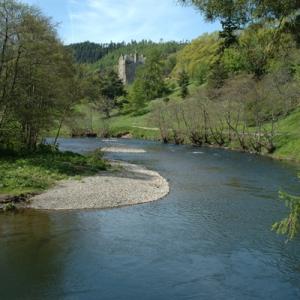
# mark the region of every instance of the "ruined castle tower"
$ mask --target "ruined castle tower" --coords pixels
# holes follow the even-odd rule
[[[123,82],[125,84],[130,84],[134,81],[136,73],[137,67],[145,63],[145,57],[136,53],[135,54],[127,55],[121,55],[119,59],[118,71],[119,77]]]

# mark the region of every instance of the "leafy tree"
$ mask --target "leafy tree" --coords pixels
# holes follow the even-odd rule
[[[299,0],[287,0],[283,1],[273,0],[222,0],[224,1],[216,0],[179,0],[179,2],[189,5],[193,5],[199,9],[203,13],[207,20],[212,21],[218,20],[225,21],[229,18],[233,19],[239,27],[244,26],[252,22],[273,21],[277,21],[287,17],[295,16],[294,14],[300,6]]]
[[[131,108],[134,112],[138,112],[145,108],[147,101],[146,95],[144,91],[144,82],[142,79],[138,77],[134,82],[131,87],[129,95],[130,104]]]
[[[216,53],[219,46],[218,35],[214,33],[212,34],[205,34],[194,40],[180,51],[178,52],[177,57],[177,62],[172,74],[175,78],[182,69],[186,70],[190,78],[203,83],[206,81],[210,67],[216,59]]]
[[[69,100],[71,85],[75,71],[72,59],[58,38],[54,27],[48,18],[44,17],[38,10],[21,4],[13,0],[0,1],[1,26],[0,31],[0,42],[2,49],[0,56],[0,139],[2,145],[8,147],[16,146],[25,147],[29,150],[33,150],[44,133],[51,128],[63,112]]]
[[[165,62],[164,67],[164,74],[166,77],[170,75],[175,67],[177,62],[177,56],[176,54],[172,54],[170,55],[169,55]]]
[[[280,198],[284,201],[286,205],[290,210],[288,217],[287,217],[281,221],[274,224],[272,228],[278,233],[280,234],[287,235],[289,239],[293,239],[299,233],[300,227],[300,197],[298,196],[293,196],[283,192],[280,192]]]
[[[283,1],[273,0],[231,0],[227,1],[211,0],[180,0],[179,2],[197,7],[205,16],[207,20],[212,21],[217,20],[221,22],[222,30],[219,35],[222,41],[218,50],[219,57],[217,62],[214,67],[218,70],[225,50],[238,43],[238,39],[236,33],[238,29],[243,29],[252,24],[260,25],[263,24],[269,24],[273,31],[271,40],[266,39],[265,43],[268,43],[266,56],[261,57],[262,66],[253,71],[258,79],[264,74],[265,63],[269,57],[275,54],[280,46],[280,41],[282,34],[288,30],[294,35],[296,41],[299,42],[299,34],[296,28],[299,23],[299,16],[297,12],[300,8],[300,4],[299,0],[287,0]]]
[[[151,100],[162,96],[166,91],[166,87],[164,79],[164,67],[163,63],[161,59],[161,53],[158,51],[153,51],[147,58],[145,66],[141,70],[140,74],[138,75],[143,82],[144,91],[147,100]]]
[[[117,106],[117,98],[126,94],[122,80],[120,80],[116,72],[112,71],[110,71],[102,75],[100,73],[100,75],[97,88],[100,96],[99,101],[100,108],[105,114],[107,118],[110,118],[110,114],[111,110]]]
[[[181,95],[182,99],[186,98],[186,97],[189,93],[188,88],[189,82],[189,78],[188,73],[184,70],[179,73],[178,84],[181,90]]]
[[[207,64],[199,64],[196,70],[195,69],[194,78],[195,80],[198,85],[202,85],[203,84],[207,81],[209,73],[210,66]]]
[[[225,67],[223,60],[220,58],[216,60],[217,61],[213,64],[212,64],[210,72],[208,76],[208,82],[209,88],[214,89],[218,89],[222,87],[227,79],[228,79],[228,73]]]
[[[166,93],[167,89],[164,79],[164,66],[161,60],[161,55],[158,51],[154,51],[147,59],[145,65],[140,67],[137,73],[136,79],[130,92],[130,97],[132,108],[141,108],[145,106],[146,101],[149,101],[161,97]]]
[[[118,97],[124,95],[125,91],[124,90],[124,86],[121,79],[120,80],[117,74],[117,73],[113,71],[109,71],[109,72],[103,75],[100,75],[100,79],[99,90],[101,95],[106,97],[112,100],[114,100]]]

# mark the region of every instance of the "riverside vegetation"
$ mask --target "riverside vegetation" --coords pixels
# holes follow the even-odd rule
[[[87,156],[83,156],[69,152],[62,153],[57,150],[56,140],[53,146],[43,146],[43,137],[47,135],[48,129],[57,128],[55,136],[59,136],[60,125],[66,116],[70,114],[73,106],[81,97],[80,73],[73,59],[72,55],[62,44],[50,19],[42,15],[38,9],[13,1],[0,1],[0,122],[0,193],[2,198],[12,195],[16,196],[23,194],[39,192],[53,185],[56,181],[69,177],[76,177],[94,174],[107,167],[100,152]]]
[[[299,112],[300,86],[300,17],[299,13],[300,5],[298,0],[274,1],[244,0],[240,1],[194,0],[180,0],[181,5],[194,5],[209,21],[219,20],[223,28],[219,33],[206,34],[191,42],[155,42],[147,41],[101,45],[86,43],[64,47],[59,40],[53,24],[36,9],[12,1],[1,1],[1,26],[0,83],[1,89],[0,112],[0,140],[2,149],[34,151],[44,136],[55,135],[55,145],[60,134],[77,136],[82,135],[119,136],[129,133],[135,137],[156,139],[177,144],[188,143],[200,146],[205,145],[218,146],[271,155],[278,158],[300,160]],[[120,55],[137,51],[147,57],[145,65],[140,67],[132,85],[124,87],[116,72],[116,65]],[[273,226],[275,230],[293,237],[299,229],[299,199],[281,193],[291,209],[291,215],[284,221]]]

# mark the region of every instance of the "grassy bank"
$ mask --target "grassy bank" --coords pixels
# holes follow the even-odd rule
[[[286,117],[281,118],[275,125],[277,133],[274,142],[276,146],[276,151],[270,156],[277,159],[290,160],[300,162],[300,109],[298,109],[291,113]],[[146,114],[138,118],[138,122],[136,121],[136,117],[128,115],[122,116],[116,116],[112,117],[110,125],[111,132],[115,135],[117,135],[123,132],[130,132],[133,137],[154,140],[160,140],[160,133],[157,127],[156,129],[154,124],[149,123],[149,114]],[[233,142],[227,147],[239,150],[239,146],[237,142]],[[138,123],[140,125],[134,125]]]
[[[298,109],[285,118],[280,120],[277,125],[278,130],[278,134],[275,141],[277,148],[273,156],[280,159],[287,159],[294,160],[300,162],[300,109]]]
[[[117,110],[113,111],[110,119],[104,119],[100,112],[94,109],[92,105],[85,103],[80,104],[76,108],[78,116],[74,119],[73,123],[75,123],[77,128],[82,131],[92,131],[101,137],[105,132],[108,136],[119,137],[129,133],[133,138],[151,140],[161,140],[161,135],[158,126],[151,118],[151,113],[158,104],[163,104],[166,99],[162,98],[148,102],[143,113],[139,114],[129,113],[121,113]],[[274,142],[277,150],[271,156],[277,159],[285,159],[300,162],[300,109],[296,109],[287,116],[281,117],[275,125],[276,131],[276,136]],[[182,100],[180,96],[180,92],[177,87],[168,97],[169,104],[188,100]],[[225,144],[226,147],[238,150],[240,149],[239,141],[233,141],[229,144]],[[190,84],[189,91],[191,96],[196,95],[197,91],[200,88],[194,84]],[[64,136],[70,137],[71,133],[70,128],[64,127],[62,132]],[[184,140],[185,143],[190,143],[189,139],[185,135]],[[250,127],[249,132],[254,131]]]
[[[106,169],[106,164],[102,157],[102,153],[97,151],[87,156],[84,156],[70,152],[63,152],[47,150],[44,149],[31,154],[9,153],[1,153],[0,160],[0,195],[17,195],[29,193],[35,193],[40,192],[50,187],[60,180],[71,178],[80,179],[81,176],[88,176],[93,175],[100,171]]]

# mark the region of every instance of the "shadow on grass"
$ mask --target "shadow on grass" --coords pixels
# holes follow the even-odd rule
[[[71,152],[60,152],[55,152],[38,154],[27,157],[28,164],[33,166],[37,166],[51,172],[55,172],[63,175],[70,176],[79,176],[81,175],[86,176],[95,174],[100,171],[106,170],[107,166],[105,162],[102,158],[102,154],[95,153],[85,156]]]
[[[56,181],[72,177],[91,176],[96,174],[100,171],[106,170],[108,165],[102,158],[102,154],[99,150],[86,156],[70,152],[49,151],[44,149],[33,153],[16,153],[0,151],[0,194],[6,193],[16,195],[23,193],[25,193],[41,191],[53,185]]]

